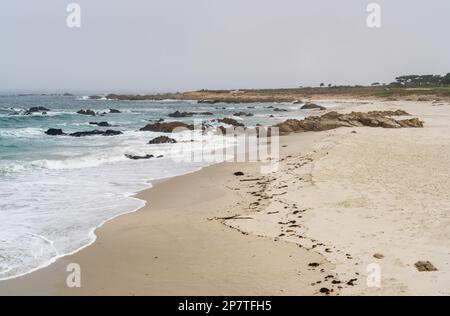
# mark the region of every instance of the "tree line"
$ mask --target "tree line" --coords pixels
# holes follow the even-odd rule
[[[395,82],[391,83],[391,85],[412,86],[427,86],[446,85],[450,85],[450,73],[443,76],[439,75],[403,75],[395,78]]]

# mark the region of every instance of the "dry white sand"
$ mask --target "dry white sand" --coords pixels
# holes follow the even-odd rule
[[[271,190],[282,184],[288,184],[287,193],[279,202],[273,201],[267,209],[279,212],[280,222],[286,222],[292,218],[291,206],[295,204],[306,210],[298,228],[293,232],[287,233],[286,225],[278,225],[265,213],[258,213],[254,223],[250,221],[226,221],[231,225],[245,231],[254,231],[260,234],[271,231],[270,235],[286,234],[281,239],[296,242],[323,254],[328,260],[335,264],[338,277],[344,284],[353,279],[355,286],[345,286],[340,294],[427,295],[450,295],[450,104],[437,106],[428,102],[371,102],[348,109],[357,111],[403,109],[425,121],[425,129],[415,129],[343,128],[327,132],[325,137],[314,146],[314,151],[305,155],[295,155],[286,159],[283,166],[284,170],[267,190]],[[419,272],[414,265],[417,261],[430,261],[439,270],[435,272]],[[371,282],[378,270],[381,274],[381,288],[376,287],[376,282]],[[380,259],[374,258],[374,254],[381,254],[384,258]],[[305,237],[296,241],[297,234]],[[282,205],[290,206],[287,210]]]

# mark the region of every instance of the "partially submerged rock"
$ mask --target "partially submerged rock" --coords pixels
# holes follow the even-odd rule
[[[95,111],[88,109],[82,109],[78,111],[77,114],[86,115],[94,116],[96,115]]]
[[[57,129],[51,128],[49,129],[44,133],[51,136],[55,136],[66,135],[63,131],[62,129]]]
[[[400,110],[395,112],[389,111],[384,112],[380,111],[375,111],[367,113],[358,112],[354,112],[347,114],[342,114],[333,111],[320,116],[312,116],[308,117],[303,120],[290,119],[274,126],[279,128],[280,133],[315,131],[324,131],[342,127],[358,127],[367,126],[371,127],[394,128],[410,127],[411,128],[419,128],[423,127],[423,122],[416,118],[401,120],[396,120],[388,116],[399,115],[407,115],[407,113]]]
[[[191,117],[195,115],[198,115],[209,116],[214,114],[210,112],[184,112],[176,111],[167,115],[170,117],[176,118],[185,117]]]
[[[243,116],[250,117],[254,115],[251,113],[249,113],[241,111],[241,112],[234,113],[233,115],[236,116]]]
[[[166,136],[159,136],[149,141],[149,144],[155,144],[172,143],[176,143],[176,140]]]
[[[119,114],[122,112],[120,110],[114,109],[110,109],[109,112],[111,114]]]
[[[218,122],[234,126],[235,127],[244,127],[245,125],[241,123],[234,119],[230,118],[225,118],[221,119],[218,119]]]
[[[176,111],[167,115],[170,117],[178,118],[183,117],[191,117],[196,113],[192,112],[184,112]]]
[[[114,136],[122,134],[122,132],[120,131],[110,130],[102,131],[98,130],[95,130],[91,131],[87,131],[77,132],[69,134],[69,136],[76,137],[95,136]]]
[[[62,129],[49,128],[45,133],[46,134],[52,136],[60,136],[65,135],[74,137],[95,136],[114,136],[122,134],[122,132],[120,131],[110,130],[102,131],[98,130],[86,131],[76,132],[68,134],[64,133]]]
[[[139,130],[142,131],[147,131],[160,132],[169,133],[175,130],[175,129],[179,129],[184,128],[184,129],[193,130],[195,126],[180,122],[156,122],[158,123],[148,124],[144,127]]]
[[[41,112],[42,114],[46,114],[50,109],[44,107],[38,106],[40,107],[32,107],[27,110],[22,114],[26,115],[30,115],[34,113],[38,113]]]
[[[92,125],[96,125],[100,127],[109,127],[113,126],[111,125],[107,122],[91,122],[88,124]]]
[[[144,156],[139,156],[135,155],[125,154],[126,157],[133,160],[138,160],[149,159],[154,157],[154,155],[148,154]]]
[[[278,108],[274,108],[273,111],[278,112],[286,112],[289,110]]]

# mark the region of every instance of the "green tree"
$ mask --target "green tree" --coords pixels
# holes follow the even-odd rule
[[[446,75],[442,77],[441,82],[442,84],[446,85],[450,85],[450,73],[447,73]]]

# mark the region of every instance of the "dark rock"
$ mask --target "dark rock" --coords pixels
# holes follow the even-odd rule
[[[354,286],[355,284],[353,283],[357,281],[357,279],[352,279],[350,280],[346,283],[346,284],[350,286]]]
[[[273,110],[273,111],[278,112],[285,112],[289,111],[285,109],[276,108],[274,109]]]
[[[49,109],[44,107],[38,106],[40,107],[32,107],[27,110],[26,110],[22,113],[25,115],[30,115],[34,113],[44,112],[45,113],[51,110]]]
[[[324,287],[325,288],[321,288],[320,291],[320,293],[327,294],[331,293],[330,292],[330,290],[329,289]]]
[[[51,136],[55,136],[66,135],[63,131],[62,129],[57,129],[51,128],[49,129],[44,133]]]
[[[122,112],[116,109],[110,109],[109,112],[111,114],[119,114]]]
[[[415,263],[415,266],[419,272],[427,272],[438,271],[438,269],[429,261],[420,261]]]
[[[87,131],[77,132],[69,134],[69,136],[76,137],[95,136],[100,136],[98,135],[105,136],[114,136],[122,134],[122,132],[113,130],[99,131],[101,130],[95,130],[91,131]]]
[[[148,154],[144,156],[140,156],[125,154],[126,157],[133,160],[138,160],[149,159],[154,157],[154,155],[152,155]]]
[[[311,267],[317,267],[321,264],[314,262],[313,263],[309,263],[308,266]]]
[[[307,103],[301,107],[302,110],[313,109],[326,110],[326,108],[322,106],[312,103]]]
[[[77,114],[86,115],[95,116],[96,114],[93,110],[87,109],[82,109],[78,111]]]
[[[244,127],[245,125],[241,123],[240,124],[237,120],[229,118],[224,118],[222,119],[218,119],[218,122],[231,125],[235,127]]]
[[[176,143],[176,140],[168,137],[166,136],[159,136],[149,141],[149,144],[154,144],[171,143]]]
[[[236,176],[244,176],[244,173],[240,171],[236,172],[233,174]]]
[[[179,118],[182,117],[190,117],[194,115],[196,113],[192,112],[184,112],[176,111],[173,113],[168,114],[169,117]]]
[[[92,95],[88,97],[90,98],[88,99],[97,100],[102,98],[102,96],[96,95]]]
[[[107,122],[91,122],[88,124],[92,125],[96,125],[100,127],[109,127],[113,126],[111,125]]]
[[[245,116],[249,117],[254,115],[252,113],[242,112],[238,112],[233,114],[235,116]]]
[[[191,130],[195,129],[193,125],[189,125],[185,123],[181,122],[158,122],[153,124],[149,124],[139,130],[142,131],[148,131],[171,133],[174,129],[178,129],[182,128]]]
[[[169,117],[179,118],[182,117],[191,117],[195,115],[200,115],[209,116],[214,114],[210,112],[198,112],[200,113],[192,112],[184,112],[176,111],[173,113],[168,114]]]

